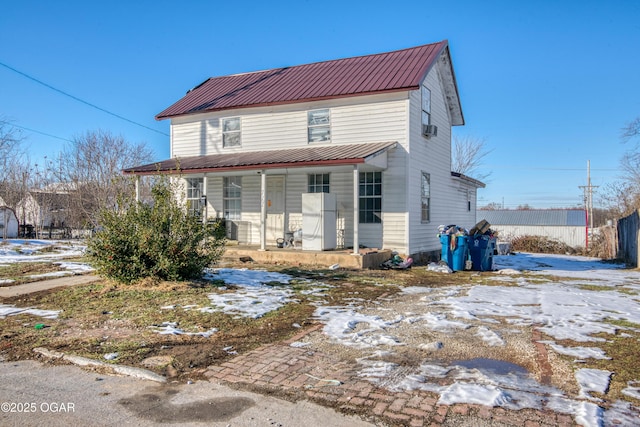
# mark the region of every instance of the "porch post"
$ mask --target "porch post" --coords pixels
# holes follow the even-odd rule
[[[208,220],[208,211],[207,190],[207,176],[208,175],[204,174],[203,179],[203,186],[202,199],[204,203],[203,213],[202,218],[203,224],[206,224]]]
[[[267,212],[266,199],[267,195],[266,186],[266,174],[264,169],[260,171],[261,175],[261,201],[260,230],[260,251],[266,251],[266,220]]]
[[[353,203],[354,207],[353,214],[353,255],[359,255],[359,169],[356,163],[353,170]]]
[[[136,202],[139,202],[140,200],[140,175],[136,175],[135,180],[135,198]]]

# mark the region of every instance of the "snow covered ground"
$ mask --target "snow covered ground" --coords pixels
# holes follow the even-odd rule
[[[44,240],[6,239],[8,240],[0,240],[0,266],[23,262],[51,262],[58,265],[65,270],[34,275],[28,277],[34,279],[51,278],[81,274],[94,270],[88,264],[60,261],[64,259],[83,255],[86,246],[66,241]],[[0,284],[11,284],[12,280],[4,279],[0,279]]]
[[[504,275],[497,271],[493,277],[505,286],[473,285],[432,288],[415,286],[402,289],[400,296],[367,304],[357,297],[344,306],[329,305],[321,299],[317,301],[316,318],[324,323],[323,337],[338,345],[358,349],[365,354],[359,361],[359,375],[377,384],[396,390],[425,390],[438,393],[442,404],[474,403],[517,410],[523,408],[548,409],[572,415],[578,424],[589,426],[601,426],[621,422],[625,425],[636,425],[640,416],[640,401],[635,406],[620,400],[605,410],[591,393],[606,393],[613,372],[580,367],[586,358],[609,359],[605,352],[593,344],[606,340],[593,335],[600,333],[612,336],[623,327],[611,325],[607,320],[620,320],[640,325],[640,272],[629,270],[591,258],[532,254],[518,254],[497,257],[496,268],[519,274]],[[550,351],[575,358],[573,373],[578,394],[571,395],[557,387],[541,384],[523,368],[504,362],[478,359],[478,363],[438,363],[438,354],[449,346],[456,335],[463,332],[474,335],[484,347],[501,349],[509,346],[507,336],[522,334],[519,328],[533,328],[554,339],[541,341]],[[221,269],[210,272],[210,277],[224,280],[234,290],[210,295],[211,307],[199,308],[203,311],[221,311],[256,318],[295,300],[293,291],[285,286],[292,278],[282,274],[250,270]],[[425,351],[424,362],[413,367],[393,362],[395,352],[412,346]],[[640,398],[640,379],[629,383],[623,394],[636,399]],[[443,339],[431,342],[415,339],[416,332],[433,334]],[[321,296],[327,285],[310,283],[311,292]],[[568,340],[591,345],[564,346],[555,341]],[[294,346],[313,346],[312,342],[295,342]]]
[[[591,392],[606,393],[613,371],[580,368],[587,358],[608,359],[607,354],[596,345],[607,339],[593,336],[598,333],[611,336],[625,328],[611,324],[607,320],[622,320],[640,326],[640,272],[622,269],[619,265],[607,264],[593,258],[530,254],[497,257],[496,267],[518,271],[524,274],[501,275],[496,271],[495,278],[505,286],[472,285],[429,288],[416,286],[404,288],[398,300],[376,308],[353,305],[346,307],[317,307],[316,316],[325,324],[324,333],[342,345],[370,349],[370,353],[359,359],[361,376],[379,385],[400,391],[423,390],[439,393],[441,404],[474,403],[517,410],[523,408],[548,409],[572,415],[578,424],[588,426],[611,425],[621,421],[623,425],[640,425],[640,399],[634,406],[620,400],[606,410],[598,405],[600,401]],[[468,352],[478,352],[495,347],[507,349],[506,335],[517,337],[523,327],[536,328],[554,340],[541,341],[550,351],[576,358],[573,369],[579,392],[573,397],[556,387],[541,384],[530,375],[517,370],[496,369],[491,360],[479,360],[476,366],[439,362],[441,352],[449,346],[462,345],[454,342],[462,333],[467,341],[472,334],[480,339]],[[393,362],[401,345],[430,350],[423,363],[413,367]],[[640,396],[640,380],[628,384],[623,393],[636,399]],[[558,344],[556,340],[568,340],[591,345],[569,347]],[[420,342],[420,338],[430,334],[442,341]],[[422,336],[416,340],[415,331],[422,330]],[[411,325],[411,333],[407,332],[407,324]]]
[[[467,285],[436,287],[405,286],[399,294],[377,301],[366,301],[356,298],[341,306],[331,305],[322,298],[329,286],[320,282],[309,282],[295,292],[291,284],[293,278],[285,274],[245,269],[219,269],[208,271],[207,278],[224,281],[226,285],[208,296],[212,304],[205,306],[161,307],[165,310],[196,309],[205,312],[221,311],[237,316],[258,318],[287,304],[297,302],[296,292],[315,296],[316,318],[324,324],[322,340],[360,352],[359,375],[369,381],[394,390],[424,390],[438,393],[442,404],[473,403],[515,409],[530,408],[551,410],[572,415],[577,423],[586,426],[621,425],[640,425],[640,377],[630,381],[622,393],[631,398],[634,403],[619,401],[605,407],[594,393],[605,394],[615,372],[584,368],[584,361],[590,359],[606,360],[611,357],[599,346],[610,337],[640,330],[610,323],[640,325],[640,272],[585,257],[520,253],[513,255],[496,257],[495,267],[501,271],[483,273],[482,278],[491,277],[494,285],[471,279]],[[566,368],[575,392],[539,382],[536,376],[515,365],[499,362],[499,357],[444,362],[458,351],[456,346],[467,347],[467,353],[499,355],[503,352],[521,353],[523,360],[534,358],[535,348],[527,332],[534,328],[548,338],[537,342],[547,349],[550,359],[568,355],[576,360]],[[72,254],[82,254],[83,247],[73,246],[60,250],[43,252],[39,250],[53,242],[39,241],[14,242],[0,246],[0,264],[33,260],[54,262]],[[397,362],[398,353],[408,351],[425,356],[415,366]],[[159,334],[183,334],[176,324],[167,323],[156,329]],[[25,309],[0,305],[0,317],[17,313]],[[294,346],[314,347],[318,342],[296,342]],[[199,334],[206,337],[217,332],[213,329]],[[56,316],[54,311],[42,315]]]

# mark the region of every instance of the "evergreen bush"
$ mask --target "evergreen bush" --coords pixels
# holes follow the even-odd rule
[[[203,224],[200,218],[188,212],[176,195],[180,193],[167,177],[158,180],[152,189],[152,203],[141,203],[130,198],[120,200],[118,209],[113,210],[103,209],[99,214],[100,228],[88,242],[88,251],[99,274],[123,283],[132,283],[148,277],[164,280],[187,280],[201,277],[203,270],[221,257],[224,251],[225,233],[222,223]]]

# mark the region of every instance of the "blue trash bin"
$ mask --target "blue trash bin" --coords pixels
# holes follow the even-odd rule
[[[493,238],[487,235],[476,235],[471,238],[469,253],[472,263],[472,269],[475,271],[488,271],[492,270],[493,262],[493,257],[495,249],[496,239]]]
[[[441,258],[453,271],[463,271],[465,268],[465,264],[469,254],[468,240],[467,236],[461,236],[441,235],[440,239],[442,247]],[[452,237],[456,238],[456,247],[451,251],[450,238]]]

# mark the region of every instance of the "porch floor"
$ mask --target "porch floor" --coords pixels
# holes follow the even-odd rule
[[[259,246],[249,245],[227,245],[223,259],[238,261],[242,258],[249,258],[255,262],[267,264],[285,264],[296,266],[328,267],[337,264],[341,268],[358,269],[378,268],[382,263],[392,257],[392,250],[372,249],[368,248],[360,250],[360,255],[354,255],[351,249],[341,249],[322,251],[304,251],[298,248],[279,248],[275,246],[267,246],[265,251],[259,250]]]

